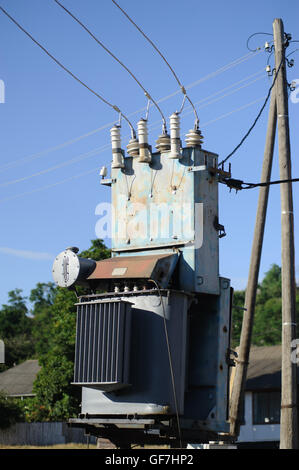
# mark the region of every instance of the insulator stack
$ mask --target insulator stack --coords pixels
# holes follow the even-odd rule
[[[112,161],[112,168],[124,168],[124,161],[121,146],[121,142],[120,127],[116,125],[110,130],[111,135],[112,151],[113,158]]]
[[[158,152],[162,153],[167,152],[169,151],[171,147],[170,142],[170,136],[167,134],[163,134],[159,136],[156,142],[156,147],[158,151]]]
[[[139,143],[137,139],[135,138],[131,138],[127,146],[127,151],[130,156],[135,157],[139,156]]]
[[[177,159],[181,158],[181,154],[180,151],[181,147],[180,132],[180,118],[178,113],[173,113],[170,117],[170,129],[171,147],[171,151],[169,155],[169,158],[173,159]]]
[[[191,129],[188,134],[186,134],[185,142],[187,147],[201,147],[203,141],[203,137],[200,130]]]
[[[151,157],[149,149],[148,138],[147,120],[141,119],[138,123],[137,125],[138,129],[139,151],[139,157],[138,162],[147,163],[151,162]]]

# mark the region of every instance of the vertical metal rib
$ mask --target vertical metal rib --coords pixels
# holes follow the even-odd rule
[[[127,344],[129,340],[127,334],[129,326],[127,324],[130,305],[123,302],[118,302],[111,301],[107,302],[92,302],[78,305],[77,310],[76,344],[74,374],[74,383],[91,383],[95,384],[108,383],[122,383],[125,379],[124,375],[128,365],[129,357],[124,357],[125,350],[129,347]]]

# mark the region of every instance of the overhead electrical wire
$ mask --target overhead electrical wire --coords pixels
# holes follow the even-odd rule
[[[278,74],[283,63],[284,60],[283,57],[276,72],[275,73],[274,80],[273,78],[272,84],[269,89],[265,100],[259,112],[252,125],[241,140],[240,142],[227,157],[222,160],[219,164],[219,166],[223,165],[227,160],[231,158],[234,154],[241,146],[250,134],[257,123],[271,95],[271,92],[275,84]]]
[[[195,102],[195,104],[200,105],[198,104],[204,103],[203,105],[198,107],[198,109],[203,109],[203,108],[221,100],[228,96],[230,96],[234,94],[240,90],[245,88],[251,85],[264,78],[266,78],[265,77],[264,73],[257,78],[235,89],[233,89],[227,93],[224,94],[212,100],[205,103],[206,99]],[[213,95],[210,95],[210,97],[215,96],[217,96],[217,93]],[[230,87],[226,88],[230,90]]]
[[[131,123],[125,114],[115,105],[111,103],[98,93],[96,92],[86,84],[74,74],[58,60],[43,46],[24,28],[0,5],[0,10],[23,32],[39,47],[60,67],[79,83],[104,103],[110,107],[114,110],[126,120],[131,130],[132,136],[136,137],[135,131]]]
[[[39,192],[45,190],[50,189],[59,185],[64,184],[75,179],[85,176],[89,174],[97,172],[99,170],[99,166],[92,169],[75,175],[51,184],[46,185],[32,190],[4,198],[0,199],[0,203],[6,202],[12,200]],[[231,111],[201,125],[201,127],[205,127],[218,121],[228,117],[233,114],[249,107],[264,99],[264,97],[260,97],[262,98],[257,99]],[[184,113],[184,115],[190,114],[194,111],[192,109],[191,111]],[[100,153],[104,152],[104,149],[98,152]],[[108,149],[108,144],[107,147]]]
[[[91,150],[91,151],[83,153],[69,160],[60,163],[56,165],[32,174],[31,175],[12,180],[2,183],[0,183],[0,187],[5,187],[22,182],[26,181],[35,177],[40,176],[64,167],[74,163],[76,163],[86,159],[87,158],[98,155],[101,152],[106,150],[110,148],[110,143],[105,145]]]
[[[22,182],[37,176],[41,176],[52,171],[59,169],[66,166],[77,162],[95,155],[110,148],[110,144],[107,144],[102,147],[98,147],[71,159],[60,163],[59,164],[32,174],[27,176],[1,183],[0,182],[0,187],[5,187],[14,184]],[[245,84],[238,88],[205,103],[209,98],[216,96],[222,91],[219,91],[195,103],[197,104],[204,103],[199,109],[201,109],[214,103],[244,88],[249,86],[264,77],[264,75],[250,82]],[[255,76],[259,74],[259,72],[250,76],[235,83],[238,84],[243,82],[249,78]],[[150,125],[150,130],[154,126],[160,122],[156,120],[156,122]],[[233,85],[230,86],[223,89],[224,90],[231,89]],[[183,116],[185,116],[191,113],[189,112],[184,112]],[[185,108],[186,111],[189,108]]]
[[[43,156],[47,154],[61,149],[85,138],[95,134],[98,132],[107,128],[114,124],[114,121],[92,130],[73,139],[64,142],[55,146],[50,147],[44,150],[25,157],[20,158],[0,166],[0,172],[4,171],[19,164],[25,163]],[[221,67],[214,72],[210,73],[198,80],[186,86],[186,89],[189,89],[198,85],[221,74],[242,63],[252,58],[261,51],[256,52],[258,53],[250,53],[240,57],[229,63]],[[158,100],[158,104],[171,98],[179,93],[179,89],[173,93],[169,95],[163,97]],[[128,115],[130,117],[143,111],[147,108],[144,107]],[[252,76],[251,75],[242,79],[244,81]],[[242,81],[234,83],[236,84]]]
[[[172,73],[176,80],[184,96],[184,100],[187,99],[192,107],[195,115],[195,128],[198,129],[199,120],[195,107],[190,98],[187,94],[186,89],[182,84],[173,68],[169,63],[158,47],[155,44],[144,32],[133,20],[124,9],[122,9],[118,3],[114,0],[111,1],[116,5],[116,6],[126,17],[143,36],[152,46],[160,56],[166,64]],[[53,0],[56,1],[57,3],[57,0]]]
[[[249,42],[251,38],[257,35],[268,35],[273,37],[273,34],[272,33],[264,32],[257,32],[255,33],[254,33],[248,37],[246,45],[248,50],[252,52],[254,52],[258,50],[259,49],[255,49],[255,50],[250,48],[249,46]]]
[[[258,187],[265,187],[271,185],[288,183],[299,182],[299,178],[292,178],[294,179],[280,180],[273,181],[258,183],[248,183],[244,182],[242,183],[247,185],[247,187],[241,189],[252,189]]]
[[[229,70],[254,57],[262,52],[260,49],[259,51],[258,51],[254,53],[248,53],[245,55],[221,67],[215,71],[210,73],[205,76],[194,82],[193,82],[185,87],[186,89],[190,89],[203,83],[211,79],[216,77],[221,74]],[[175,96],[179,93],[180,93],[180,90],[176,90],[176,91],[164,97],[157,101],[160,103],[169,99]]]
[[[53,0],[57,4],[69,15],[93,38],[107,53],[111,56],[126,70],[139,86],[143,91],[148,100],[152,102],[158,110],[161,115],[163,123],[163,132],[166,133],[167,129],[166,120],[162,111],[158,104],[144,87],[140,81],[130,69],[114,54],[84,25],[77,17],[60,2],[57,0]]]
[[[219,180],[220,183],[224,184],[230,188],[230,189],[234,189],[237,191],[247,189],[253,189],[257,187],[266,187],[271,185],[282,184],[288,183],[299,182],[299,178],[288,179],[284,180],[278,180],[265,182],[257,183],[248,183],[241,180],[229,178],[224,178]]]

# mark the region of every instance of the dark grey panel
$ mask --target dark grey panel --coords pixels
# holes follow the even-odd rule
[[[79,303],[77,306],[77,319],[76,348],[74,374],[74,384],[88,386],[107,391],[118,389],[127,385],[129,381],[128,373],[129,371],[129,356],[131,316],[131,305],[129,302],[110,300],[112,301],[95,301]]]

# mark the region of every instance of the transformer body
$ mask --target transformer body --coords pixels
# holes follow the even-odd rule
[[[181,158],[169,158],[169,152],[152,154],[150,163],[141,163],[133,156],[124,158],[124,168],[113,168],[111,176],[112,204],[112,259],[97,261],[95,269],[85,280],[92,292],[79,299],[77,306],[77,330],[74,384],[82,388],[81,416],[70,421],[72,425],[83,427],[92,434],[108,438],[117,443],[153,443],[204,442],[217,439],[219,432],[223,435],[229,432],[228,418],[230,357],[230,331],[232,291],[229,280],[219,276],[219,237],[224,229],[218,222],[218,202],[217,155],[195,147],[182,149]]]

